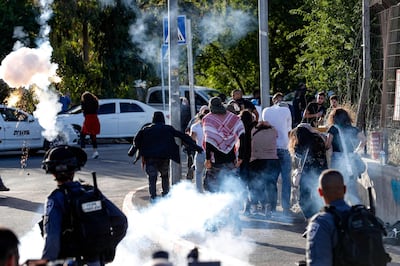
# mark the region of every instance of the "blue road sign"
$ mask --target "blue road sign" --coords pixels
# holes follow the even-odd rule
[[[186,29],[185,25],[186,17],[185,15],[181,15],[177,17],[178,37],[178,44],[186,44]],[[163,19],[163,29],[164,43],[167,44],[168,44],[168,19],[169,18],[165,17]]]

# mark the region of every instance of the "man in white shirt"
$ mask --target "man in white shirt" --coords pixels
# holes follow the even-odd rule
[[[266,121],[270,124],[276,129],[278,133],[277,142],[277,153],[279,158],[280,166],[280,171],[282,182],[281,204],[285,215],[290,215],[291,176],[291,158],[288,150],[289,134],[292,128],[292,118],[289,107],[287,104],[281,102],[283,99],[283,94],[279,92],[273,96],[272,100],[274,105],[273,106],[264,108],[262,112],[262,121]]]

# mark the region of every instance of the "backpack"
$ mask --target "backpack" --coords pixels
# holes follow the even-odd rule
[[[73,257],[79,259],[99,258],[105,263],[113,261],[117,245],[125,237],[128,225],[126,217],[121,210],[103,195],[97,187],[96,176],[94,172],[93,175],[94,186],[82,185],[80,191],[73,191],[65,186],[61,186],[58,190],[64,193],[65,197],[66,214],[63,218],[61,244],[60,258],[64,258]]]
[[[385,251],[382,238],[386,233],[381,221],[363,205],[353,205],[349,211],[341,212],[337,211],[334,206],[326,206],[324,211],[331,213],[334,217],[336,227],[338,234],[338,240],[337,244],[334,248],[334,261],[333,265],[339,266],[350,265],[354,266],[361,265],[365,265],[378,266],[385,265],[392,260],[389,255]]]

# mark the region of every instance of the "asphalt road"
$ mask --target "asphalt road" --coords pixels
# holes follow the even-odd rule
[[[8,152],[6,153],[0,153],[0,174],[4,182],[11,190],[8,192],[0,192],[0,223],[9,227],[15,231],[20,237],[31,230],[33,225],[39,220],[43,212],[43,204],[47,196],[57,185],[50,174],[46,174],[41,167],[41,163],[44,153],[40,151],[38,154],[28,157],[26,168],[21,168],[21,156],[16,152]],[[75,177],[86,181],[92,183],[91,172],[97,172],[98,185],[102,192],[121,208],[125,197],[128,193],[136,188],[148,184],[139,164],[133,165],[131,158],[127,156],[128,144],[104,144],[99,147],[100,159],[89,159],[81,171],[77,172]],[[91,154],[91,150],[88,147],[88,158]]]
[[[43,153],[28,157],[26,168],[21,169],[21,156],[17,153],[0,153],[0,174],[4,182],[12,190],[8,192],[0,192],[0,223],[14,230],[23,241],[25,249],[27,245],[25,239],[33,233],[36,240],[28,245],[31,249],[41,249],[38,233],[34,229],[43,212],[43,204],[47,196],[55,187],[55,182],[51,176],[46,174],[40,167]],[[302,220],[286,220],[279,217],[266,220],[262,217],[254,217],[250,218],[241,216],[243,231],[241,236],[233,241],[230,248],[225,239],[221,242],[213,243],[216,249],[225,246],[229,251],[227,256],[236,256],[248,263],[242,265],[295,265],[295,262],[304,258],[305,246],[305,239],[300,236],[306,225]],[[99,148],[100,158],[95,160],[90,158],[84,168],[76,174],[76,178],[82,179],[91,183],[91,172],[96,171],[98,179],[98,185],[105,195],[121,208],[127,200],[141,210],[148,207],[147,194],[147,180],[139,162],[133,166],[131,158],[127,156],[128,144],[101,144]],[[139,237],[141,233],[135,231],[135,235],[130,239],[128,253],[139,250],[144,253],[137,255],[147,258],[151,252],[161,247],[171,252],[174,257],[186,258],[186,250],[180,250],[174,242],[169,240],[170,235],[157,230],[153,235],[156,245],[150,245]],[[129,220],[129,227],[143,231],[156,229],[150,224],[139,224],[146,213],[141,213]],[[156,219],[165,220],[167,215],[178,209],[182,212],[187,212],[184,207],[176,204],[166,208],[165,213],[156,214]],[[391,265],[400,265],[400,258],[398,248],[389,247],[394,261]],[[237,243],[244,244],[252,249],[246,252],[246,257],[239,257],[242,252]],[[185,240],[194,242],[193,246],[197,245],[197,240],[188,235]],[[185,265],[182,260],[174,265]],[[142,265],[131,261],[129,265]],[[124,263],[118,263],[112,265],[128,265]],[[129,253],[122,255],[129,258]],[[89,158],[92,152],[88,149]],[[184,227],[183,223],[177,227]],[[197,208],[193,204],[191,208]]]

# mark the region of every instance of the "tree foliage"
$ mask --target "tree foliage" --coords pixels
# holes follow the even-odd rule
[[[100,97],[135,97],[133,86],[136,80],[146,81],[148,86],[160,83],[159,63],[159,48],[162,43],[162,20],[167,11],[166,1],[154,0],[125,1],[116,0],[111,4],[105,5],[100,0],[55,0],[52,5],[53,15],[49,22],[51,27],[50,39],[53,50],[53,59],[59,66],[59,74],[63,80],[57,87],[62,91],[69,90],[75,102],[79,100],[79,95],[86,90],[92,91]],[[291,1],[269,0],[269,46],[271,93],[281,91],[285,93],[293,90],[299,81],[306,81],[309,86],[316,90],[332,90],[338,93],[347,93],[349,99],[353,99],[357,93],[361,49],[360,45],[361,33],[360,29],[361,13],[360,1],[329,0],[307,0]],[[246,1],[232,0],[220,1],[199,0],[195,1],[179,1],[179,14],[184,14],[191,19],[193,42],[195,84],[213,87],[227,93],[236,88],[240,88],[246,93],[250,93],[259,86],[258,1],[254,0]],[[0,8],[3,19],[0,23],[2,35],[0,55],[3,57],[10,52],[15,41],[12,36],[13,28],[22,24],[28,35],[29,45],[33,46],[39,27],[34,19],[39,14],[32,1],[1,1]],[[187,83],[187,60],[185,48],[180,47],[180,83]],[[144,26],[142,36],[136,39],[129,34],[132,29]],[[151,58],[144,55],[151,42],[155,43]]]
[[[361,49],[361,1],[355,0],[346,1],[342,0],[322,0],[318,1],[312,0],[305,0],[303,5],[296,10],[292,10],[292,14],[295,14],[303,18],[303,27],[293,32],[289,35],[289,39],[296,37],[300,37],[300,47],[297,62],[294,66],[295,72],[307,81],[308,86],[315,91],[327,91],[331,90],[341,95],[347,95],[347,100],[352,100],[357,94]]]

